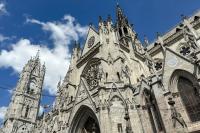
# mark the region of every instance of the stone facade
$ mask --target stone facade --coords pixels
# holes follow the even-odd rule
[[[23,70],[20,76],[20,79],[15,90],[6,114],[4,124],[3,131],[6,133],[25,133],[29,132],[33,130],[36,124],[36,121],[38,117],[39,108],[43,82],[44,77],[45,73],[45,66],[40,64],[39,54],[37,54],[35,58],[30,59],[23,69]]]
[[[136,33],[133,29],[127,18],[121,9],[118,5],[116,10],[117,19],[114,25],[109,15],[105,22],[100,16],[98,31],[95,30],[91,24],[83,49],[80,48],[80,44],[76,43],[72,55],[69,69],[63,81],[58,83],[58,91],[53,110],[37,119],[37,114],[39,105],[39,101],[44,74],[44,67],[37,69],[32,66],[37,66],[36,68],[40,68],[40,64],[36,65],[32,62],[37,62],[38,58],[30,60],[23,71],[16,90],[23,90],[20,94],[16,91],[12,99],[2,131],[9,133],[33,132],[36,133],[129,133],[177,133],[190,132],[195,133],[200,132],[200,87],[199,83],[200,79],[200,67],[199,63],[200,59],[200,11],[188,18],[183,16],[182,21],[170,31],[162,36],[158,35],[157,40],[150,45],[146,38],[143,45],[139,40]],[[32,81],[31,77],[35,77],[35,82],[33,89],[39,95],[27,94],[27,86]],[[26,106],[26,97],[29,103],[33,107],[27,111],[29,115],[23,112]],[[21,129],[22,125],[27,126],[23,132]],[[36,75],[31,73],[36,71]]]

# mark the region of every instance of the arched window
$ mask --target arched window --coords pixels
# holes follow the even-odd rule
[[[73,96],[70,97],[70,102],[74,101],[73,100]]]
[[[195,122],[200,120],[200,96],[196,93],[198,93],[197,90],[199,88],[194,87],[193,83],[188,79],[184,77],[179,77],[178,82],[178,90],[179,90],[182,101],[186,109],[186,111],[189,117],[192,122]]]
[[[125,35],[128,35],[128,31],[126,27],[123,28]]]
[[[27,88],[26,93],[30,94],[34,94],[34,90],[36,89],[36,85],[37,81],[36,81],[35,77],[31,77],[29,80]]]
[[[119,72],[117,72],[118,81],[121,81]]]
[[[119,29],[119,34],[121,38],[122,36],[122,31],[123,30]]]
[[[27,105],[25,113],[25,118],[27,118],[28,114],[30,107],[29,109],[29,105]]]

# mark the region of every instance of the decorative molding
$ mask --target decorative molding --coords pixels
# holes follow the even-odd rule
[[[80,57],[80,58],[77,62],[77,67],[79,68],[90,59],[99,52],[99,47],[101,46],[100,42],[98,43],[87,52],[87,53]]]

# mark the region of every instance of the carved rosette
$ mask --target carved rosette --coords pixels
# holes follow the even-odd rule
[[[99,84],[100,77],[99,76],[99,67],[100,63],[99,59],[95,58],[87,64],[84,70],[82,75],[86,80],[88,84],[89,85],[91,90],[97,87]]]

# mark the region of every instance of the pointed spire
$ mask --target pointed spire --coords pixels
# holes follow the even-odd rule
[[[161,36],[159,32],[156,32],[157,39],[158,38]]]
[[[144,47],[146,48],[149,44],[149,43],[148,39],[146,35],[144,35]]]
[[[46,71],[45,61],[44,64],[42,66],[42,71]]]
[[[80,50],[80,42],[78,42],[77,45],[78,50]]]
[[[117,20],[119,21],[123,19],[123,16],[124,18],[123,12],[118,3],[117,2],[116,12]]]
[[[90,27],[93,27],[93,23],[91,21],[89,24]]]
[[[57,88],[60,88],[61,84],[61,75],[58,83],[57,86]]]
[[[103,17],[99,16],[99,22],[102,22],[102,18]]]
[[[35,57],[35,59],[39,59],[40,52],[39,48]]]
[[[75,40],[74,43],[74,50],[75,48],[80,49],[80,43],[79,42]]]
[[[77,41],[75,39],[74,44],[74,48],[77,48]]]
[[[123,26],[121,25],[125,26],[123,25],[130,26],[127,18],[124,14],[122,9],[120,7],[118,3],[116,9],[116,14],[118,26]]]

